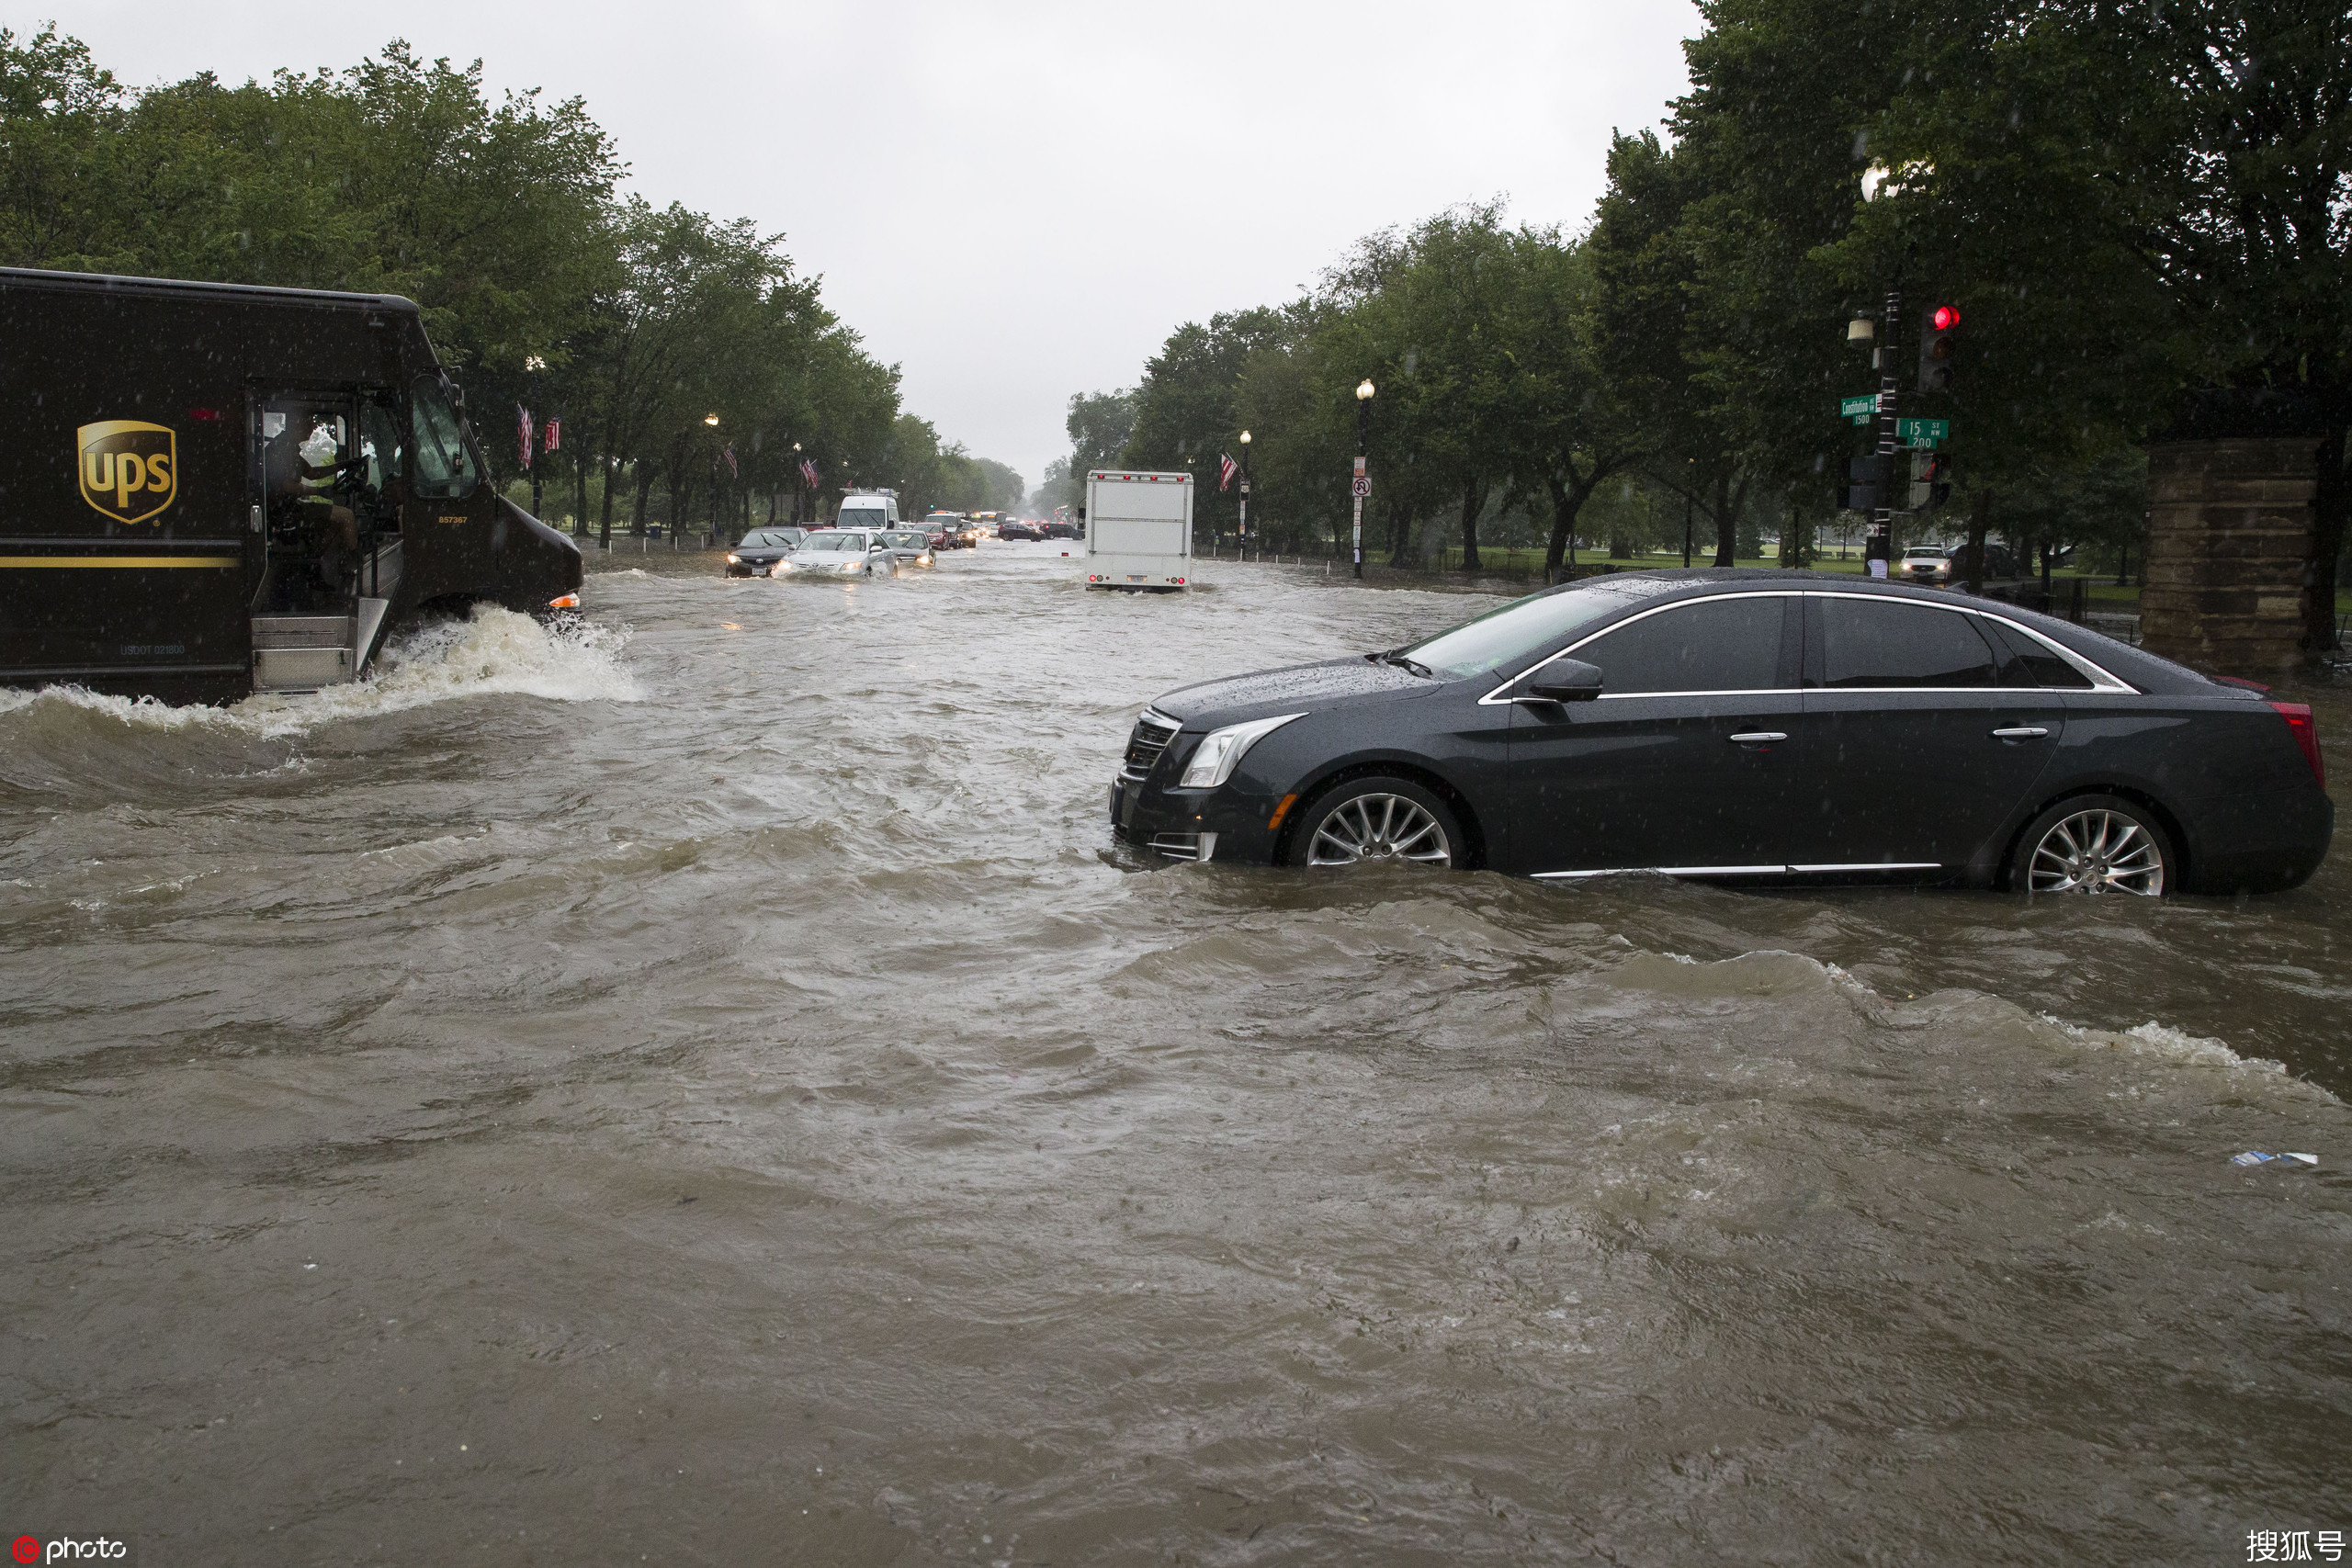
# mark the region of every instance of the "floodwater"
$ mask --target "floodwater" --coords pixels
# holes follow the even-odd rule
[[[1227,562],[1185,599],[1089,597],[1053,547],[991,546],[910,580],[858,586],[718,581],[701,561],[599,559],[587,628],[560,638],[505,613],[408,633],[371,685],[187,713],[63,695],[0,695],[0,1534],[128,1538],[144,1563],[1899,1563],[2245,1562],[2249,1531],[2352,1530],[2352,1039],[2346,852],[2295,894],[2233,903],[1872,892],[1742,893],[1637,879],[1566,887],[1396,867],[1341,876],[1132,863],[1108,843],[1103,791],[1139,705],[1188,678],[1393,644],[1490,603]],[[2314,690],[2338,778],[2352,765],[2352,701]],[[2242,1149],[2316,1153],[2317,1170],[2240,1169]]]

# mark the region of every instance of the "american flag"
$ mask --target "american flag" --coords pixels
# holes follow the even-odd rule
[[[560,450],[560,442],[561,416],[560,413],[547,420],[544,426],[544,437],[543,451],[551,454]]]
[[[1238,471],[1238,465],[1229,455],[1221,455],[1219,487],[1220,493],[1226,491]]]
[[[533,417],[526,408],[518,403],[518,441],[521,467],[526,470],[531,468],[533,457]]]
[[[815,488],[819,482],[818,470],[813,459],[804,458],[800,465],[800,472],[808,486]]]
[[[722,455],[730,471],[730,476],[740,478],[740,471],[737,456],[733,447],[730,444],[723,449]]]

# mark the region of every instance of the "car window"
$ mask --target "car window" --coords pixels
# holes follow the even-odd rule
[[[2089,690],[2094,682],[2065,660],[2018,628],[1995,619],[1982,622],[2007,654],[2000,671],[2000,684],[2005,687],[2046,688]]]
[[[1822,684],[1831,688],[1989,688],[1996,682],[1993,649],[1973,626],[1976,616],[1921,604],[1852,597],[1819,598],[1824,644],[1819,665]]]
[[[812,536],[806,542],[805,548],[819,551],[842,551],[852,547],[850,541],[854,536],[841,534],[825,534]]]
[[[1446,679],[1460,679],[1487,672],[1522,658],[1531,657],[1582,629],[1624,612],[1632,604],[1672,590],[1673,584],[1657,579],[1629,577],[1584,582],[1516,600],[1399,650]]]
[[[1783,628],[1789,597],[1749,595],[1669,607],[1602,635],[1575,650],[1572,656],[1602,670],[1604,695],[1771,690],[1778,686]]]

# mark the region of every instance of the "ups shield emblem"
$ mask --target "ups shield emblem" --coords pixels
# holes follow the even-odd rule
[[[131,525],[157,515],[172,503],[176,491],[176,438],[173,429],[143,422],[119,420],[85,424],[76,431],[80,491],[85,502],[113,521]]]

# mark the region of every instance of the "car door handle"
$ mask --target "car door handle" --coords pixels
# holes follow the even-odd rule
[[[1788,738],[1787,732],[1769,731],[1750,731],[1732,734],[1728,739],[1731,742],[1736,744],[1760,744],[1785,741]]]
[[[2010,740],[2047,737],[2049,731],[2046,727],[2019,726],[1996,728],[1989,733],[1993,738]]]

